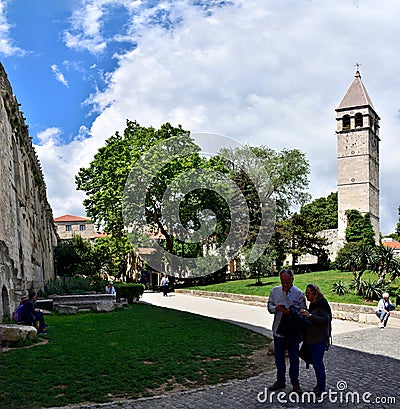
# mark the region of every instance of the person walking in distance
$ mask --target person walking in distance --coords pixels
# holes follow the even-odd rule
[[[163,296],[167,296],[168,290],[169,279],[168,278],[166,273],[164,273],[162,278],[161,280],[161,284],[163,295]]]
[[[275,287],[271,290],[268,302],[268,310],[274,317],[272,331],[273,331],[275,362],[277,370],[277,379],[275,383],[269,387],[270,392],[285,388],[286,384],[286,374],[285,351],[288,350],[289,360],[289,375],[292,386],[292,392],[301,393],[299,381],[299,345],[301,340],[301,336],[300,332],[296,333],[288,332],[282,330],[284,321],[290,316],[289,306],[293,306],[297,309],[306,309],[305,298],[303,292],[298,288],[293,285],[294,279],[294,274],[292,270],[282,270],[280,273],[280,279],[281,285]]]

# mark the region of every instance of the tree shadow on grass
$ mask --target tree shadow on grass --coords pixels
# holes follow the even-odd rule
[[[258,287],[262,286],[275,285],[276,283],[275,281],[261,282],[255,281],[257,282],[255,282],[251,284],[247,284],[246,287]]]

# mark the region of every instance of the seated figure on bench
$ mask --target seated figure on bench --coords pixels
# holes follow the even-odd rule
[[[46,329],[48,324],[45,324],[44,316],[41,310],[36,310],[34,305],[36,300],[36,292],[31,289],[27,300],[23,301],[22,316],[22,324],[27,325],[36,326],[39,335],[47,335]]]

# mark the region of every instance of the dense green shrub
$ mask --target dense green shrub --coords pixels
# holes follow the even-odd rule
[[[47,297],[52,294],[64,295],[77,294],[84,294],[88,292],[95,291],[98,289],[96,282],[90,277],[72,276],[74,277],[57,277],[53,279],[46,283],[44,290],[39,292],[39,296]]]
[[[145,287],[141,284],[131,283],[114,283],[114,286],[117,294],[117,298],[125,298],[127,299],[129,304],[131,304],[135,301],[138,301],[141,295],[142,296],[143,295]]]
[[[346,239],[347,243],[354,242],[361,243],[365,245],[375,246],[375,235],[374,230],[372,226],[370,213],[362,214],[356,209],[350,209],[346,210],[346,214],[348,222],[348,225],[345,231]]]
[[[63,276],[71,277],[76,275],[93,276],[97,275],[101,267],[98,260],[94,257],[93,248],[89,240],[84,240],[80,235],[75,235],[70,239],[62,241],[54,250],[55,269],[57,276],[65,277]]]

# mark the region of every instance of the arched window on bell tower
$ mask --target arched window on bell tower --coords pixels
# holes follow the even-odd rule
[[[342,119],[343,123],[342,128],[343,130],[347,130],[350,129],[350,116],[348,115],[344,115]]]
[[[358,127],[362,127],[363,125],[363,117],[361,113],[356,113],[355,116],[355,125],[356,129]]]

